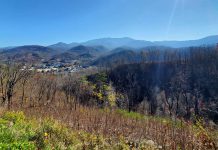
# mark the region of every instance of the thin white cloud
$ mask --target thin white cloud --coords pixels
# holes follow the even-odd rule
[[[173,22],[176,11],[178,4],[179,0],[174,0],[174,5],[172,10],[170,16],[167,27],[166,32],[166,39],[168,39],[171,27],[171,26]]]

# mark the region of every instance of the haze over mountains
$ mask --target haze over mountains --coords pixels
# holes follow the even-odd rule
[[[213,35],[215,36],[210,36],[200,39],[195,40],[177,41],[153,41],[137,40],[130,38],[126,37],[122,38],[105,38],[90,40],[86,42],[78,43],[72,43],[68,44],[64,43],[58,43],[50,46],[48,47],[55,48],[60,48],[64,50],[76,46],[80,45],[89,46],[103,46],[109,49],[114,49],[120,47],[140,48],[141,48],[149,46],[163,46],[175,48],[186,47],[194,46],[211,45],[218,43],[218,35]]]
[[[28,62],[35,62],[39,61],[44,58],[48,58],[55,54],[54,50],[47,47],[35,45],[29,45],[27,46],[22,46],[9,48],[5,49],[1,52],[0,53],[0,60],[3,61],[11,61]]]
[[[73,42],[68,44],[63,42],[59,42],[48,46],[46,46],[54,50],[59,51],[65,51],[77,46],[81,45],[86,46],[102,46],[108,49],[114,49],[120,47],[139,48],[141,48],[151,46],[162,46],[174,48],[186,47],[195,46],[210,45],[214,45],[218,43],[218,35],[212,35],[214,36],[210,36],[199,39],[194,40],[174,41],[154,41],[138,40],[131,38],[127,37],[121,38],[103,38],[91,40],[84,42],[79,43],[77,42]],[[0,51],[6,50],[14,48],[15,46],[12,47],[10,44],[8,47],[0,48]]]
[[[218,42],[218,35],[213,36],[209,36],[201,39],[196,40],[178,41],[153,41],[155,42],[141,40],[137,40],[130,38],[126,37],[122,38],[104,38],[92,40],[86,42],[78,43],[73,42],[73,43],[68,44],[61,42],[48,46],[31,45],[12,47],[8,47],[0,49],[0,61],[6,61],[11,60],[9,61],[35,62],[43,60],[64,61],[78,60],[87,61],[93,60],[99,57],[101,57],[100,61],[96,59],[96,61],[101,63],[105,60],[114,60],[115,57],[118,62],[120,57],[124,59],[124,58],[128,58],[128,60],[134,60],[138,57],[136,55],[135,58],[131,51],[155,50],[174,49],[195,46],[215,46]],[[105,56],[106,54],[106,58],[101,56]]]

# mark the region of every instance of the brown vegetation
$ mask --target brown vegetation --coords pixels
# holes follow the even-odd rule
[[[7,109],[18,110],[24,111],[27,116],[41,118],[52,117],[62,122],[74,130],[83,131],[99,135],[103,135],[108,141],[116,139],[124,139],[129,146],[129,149],[137,148],[142,143],[149,140],[160,149],[182,149],[186,150],[197,149],[216,149],[217,136],[217,132],[214,127],[206,127],[204,120],[199,119],[200,108],[200,89],[205,87],[209,90],[215,87],[211,82],[215,78],[211,78],[217,73],[215,67],[206,67],[209,63],[209,58],[212,59],[217,52],[213,52],[208,54],[206,58],[201,55],[193,54],[195,59],[186,59],[186,57],[182,57],[181,62],[174,63],[170,62],[133,64],[124,66],[125,70],[124,72],[122,66],[115,69],[109,72],[86,76],[80,74],[60,75],[34,73],[15,65],[11,66],[3,65],[0,69],[0,81],[1,101],[2,107],[7,106]],[[183,108],[184,112],[188,115],[193,112],[197,116],[191,121],[182,119],[183,115],[177,115],[183,112],[180,108]],[[162,118],[152,116],[145,116],[147,110],[147,115],[157,115],[158,109],[163,111]],[[142,72],[137,73],[135,66],[142,69]],[[190,87],[189,83],[194,80],[197,83]],[[157,70],[159,67],[158,74],[152,74],[152,70]],[[201,61],[200,67],[196,69],[192,66],[198,66]],[[133,112],[131,110],[141,112],[141,114]],[[209,89],[208,82],[213,86]],[[211,72],[204,74],[205,70]],[[144,87],[144,91],[142,91],[140,86]],[[140,91],[145,95],[140,95]],[[201,53],[205,54],[206,50]],[[153,57],[157,57],[156,53]],[[167,60],[171,61],[167,56]],[[140,99],[143,101],[135,101]],[[184,69],[184,63],[186,68]]]

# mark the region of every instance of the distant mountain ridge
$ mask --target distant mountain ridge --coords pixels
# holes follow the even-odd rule
[[[110,49],[112,49],[120,47],[128,47],[137,48],[147,46],[153,46],[154,44],[152,42],[139,40],[135,40],[131,38],[125,37],[123,38],[105,38],[92,40],[82,43],[87,46],[92,46],[101,45]]]
[[[161,46],[175,48],[187,47],[196,46],[212,45],[216,45],[218,42],[218,35],[211,35],[213,36],[208,36],[200,39],[192,40],[188,40],[178,41],[174,40],[164,41],[154,41],[138,40],[127,37],[121,38],[103,38],[91,40],[84,42],[74,42],[67,44],[68,43],[58,42],[58,43],[47,46],[44,46],[59,52],[61,52],[66,51],[72,48],[80,45],[92,47],[95,46],[102,46],[106,48],[111,50],[114,49],[121,47],[132,48],[137,48],[137,49],[146,47],[151,46]],[[21,47],[19,46],[12,46],[14,47],[8,46],[10,47],[2,47],[1,46],[0,51],[16,47]]]
[[[0,52],[0,60],[5,61],[9,61],[7,60],[18,62],[38,62],[40,60],[50,57],[56,53],[54,50],[47,47],[36,45],[27,45],[25,46],[14,47],[12,48],[6,49]]]
[[[91,40],[85,42],[79,43],[70,43],[72,44],[60,43],[62,42],[49,46],[48,47],[58,50],[57,49],[63,50],[70,49],[74,47],[79,45],[90,46],[103,46],[106,48],[110,49],[114,49],[120,47],[134,48],[136,49],[151,46],[162,46],[175,48],[188,47],[195,46],[214,45],[218,43],[218,35],[212,35],[214,36],[210,36],[203,38],[195,40],[174,41],[156,41],[136,40],[128,37],[120,38],[103,38]]]
[[[95,46],[91,47],[82,45],[77,45],[79,46],[76,46],[64,52],[53,56],[51,60],[54,61],[59,61],[63,62],[70,61],[75,59],[80,60],[97,58],[99,56],[103,53],[107,51],[107,49],[101,46]]]
[[[58,43],[48,46],[50,48],[55,50],[59,52],[67,51],[67,50],[71,49],[71,48],[79,45],[79,43],[75,43],[75,42],[68,44],[62,42],[58,42]]]
[[[180,41],[155,41],[153,42],[141,40],[136,40],[128,37],[122,38],[106,38],[91,40],[86,42],[80,43],[71,43],[69,44],[61,42],[48,46],[33,45],[29,45],[13,47],[6,47],[0,49],[0,61],[6,61],[11,60],[9,61],[30,62],[28,61],[34,62],[38,62],[44,60],[54,60],[54,61],[58,60],[62,61],[81,60],[92,60],[96,59],[100,57],[104,58],[109,62],[113,59],[118,61],[120,56],[125,61],[124,57],[128,57],[127,61],[128,60],[134,60],[138,55],[134,56],[134,59],[129,55],[136,55],[125,50],[128,50],[136,52],[147,50],[172,50],[177,48],[182,49],[187,47],[206,46],[215,46],[218,42],[218,35],[213,36],[209,36],[201,39],[196,40]],[[101,62],[105,59],[100,59],[96,62]],[[104,57],[104,56],[112,55],[109,57]]]
[[[157,45],[163,46],[167,46],[175,48],[185,47],[196,46],[212,45],[216,45],[218,42],[218,35],[213,35],[215,36],[210,36],[200,39],[195,40],[179,41],[159,41],[153,42]]]

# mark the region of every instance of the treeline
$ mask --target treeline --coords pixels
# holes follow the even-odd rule
[[[209,46],[207,47],[204,46],[200,47],[193,47],[179,48],[157,47],[148,47],[137,50],[134,50],[126,48],[118,48],[111,52],[111,54],[101,57],[93,62],[92,64],[101,67],[113,68],[124,64],[144,63],[163,62],[171,62],[182,61],[184,62],[189,60],[193,60],[193,57],[197,57],[203,54],[207,55],[211,55],[216,49],[217,48],[213,46]]]
[[[214,120],[216,123],[218,120],[218,101],[217,103],[218,95],[218,56],[218,49],[211,47],[194,47],[184,51],[160,51],[144,52],[145,61],[138,63],[120,65],[114,69],[111,69],[108,74],[110,79],[116,88],[116,90],[122,93],[128,97],[128,105],[127,109],[131,110],[140,111],[148,114],[179,117],[184,117],[188,119],[194,118],[196,116],[200,116]]]

